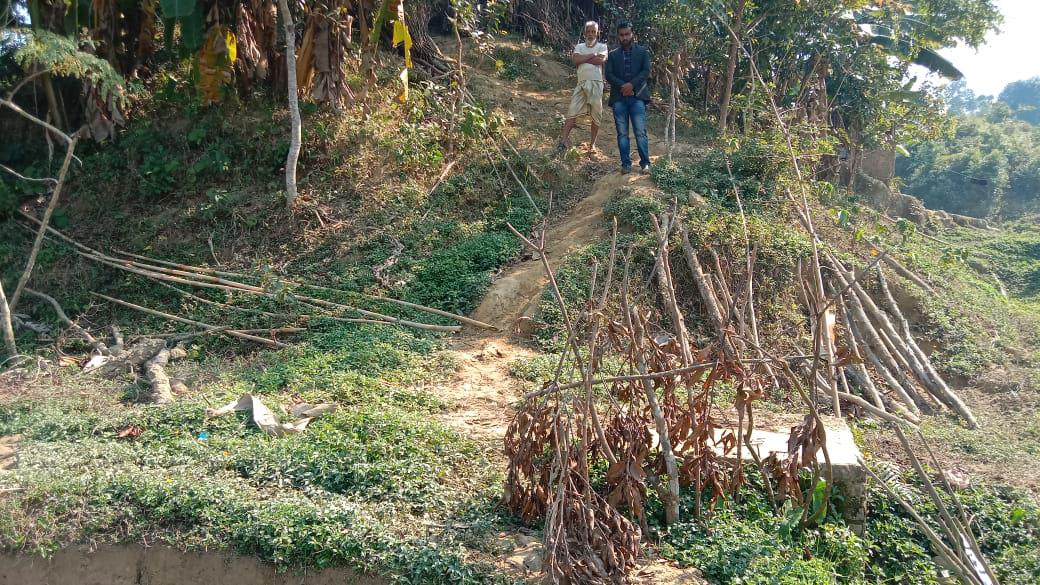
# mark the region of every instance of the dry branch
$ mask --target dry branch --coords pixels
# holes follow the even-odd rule
[[[682,239],[682,247],[689,267],[705,305],[710,319],[718,331],[723,330],[723,319],[719,301],[711,284],[705,275],[702,266],[697,258],[697,254],[690,242],[688,233],[685,226],[680,225],[680,232]]]
[[[911,428],[916,429],[921,420],[913,419],[905,416],[899,416],[889,413],[881,407],[875,406],[860,397],[842,392],[839,392],[839,398],[848,402],[853,403],[871,414],[889,422],[910,426]]]
[[[907,268],[890,255],[879,250],[875,247],[871,247],[872,251],[880,254],[886,264],[902,276],[933,296],[938,296],[938,293],[926,282],[919,276]]]
[[[38,231],[22,274],[17,283],[10,302],[10,310],[13,311],[17,306],[23,291],[33,271],[38,254],[42,246],[46,231],[43,226],[47,226],[56,207],[65,183],[76,145],[79,139],[79,132],[75,132],[70,138],[67,147],[65,156],[58,177],[56,185],[50,197],[42,219],[40,223],[41,227]]]
[[[174,400],[169,378],[164,369],[169,362],[171,351],[164,345],[156,354],[142,365],[142,372],[151,389],[151,401],[157,404],[171,404]]]
[[[497,330],[495,326],[461,315],[422,305],[398,299],[358,293],[286,279],[279,281],[286,285],[328,292],[338,294],[358,296],[371,301],[392,303],[407,308],[447,318],[482,329]],[[257,277],[235,272],[221,271],[204,267],[180,264],[151,258],[123,251],[115,250],[118,254],[150,263],[161,265],[189,272],[231,278],[256,279]]]
[[[102,354],[107,353],[107,348],[104,343],[94,338],[91,334],[69,318],[63,310],[61,306],[56,299],[44,293],[25,287],[24,292],[30,295],[41,299],[49,303],[55,312],[61,322],[65,324],[76,333],[82,337]]]
[[[977,428],[978,424],[969,408],[963,402],[948,386],[945,381],[937,371],[931,361],[924,353],[914,338],[908,321],[901,311],[890,290],[883,273],[878,272],[879,282],[885,298],[893,315],[901,324],[904,339],[913,356],[920,364],[923,371],[920,373],[922,380],[933,394],[943,403],[965,418],[970,428]]]
[[[261,287],[223,278],[215,275],[234,277],[251,278],[245,275],[148,259],[148,263],[116,258],[82,244],[48,226],[47,231],[74,246],[81,256],[108,266],[157,280],[199,287],[252,294],[277,300],[278,296]],[[461,326],[435,325],[398,318],[344,304],[298,294],[294,298],[306,303],[341,312],[352,312],[360,314],[376,322],[442,332],[458,332]],[[405,301],[368,295],[359,295],[364,298],[375,301],[384,301],[421,311],[449,318],[481,328],[492,329],[496,327],[473,319]],[[345,294],[352,293],[306,284],[298,285]],[[23,212],[22,216],[39,225],[39,220]],[[348,322],[369,322],[368,320],[352,319]],[[158,264],[172,265],[180,268],[171,268]],[[133,257],[144,257],[121,253]]]
[[[138,305],[98,293],[92,292],[91,294],[98,297],[117,304],[143,312],[169,320],[183,323],[195,326],[205,330],[218,330],[222,329],[221,327],[173,315]],[[286,347],[283,343],[234,330],[229,329],[220,332],[226,335],[250,341],[277,348]]]

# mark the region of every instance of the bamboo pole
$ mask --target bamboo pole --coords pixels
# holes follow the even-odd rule
[[[110,302],[169,320],[192,325],[205,330],[215,330],[222,329],[221,327],[173,315],[94,292],[89,293]],[[287,346],[280,342],[229,329],[221,332],[223,334],[273,347],[280,348]]]
[[[65,156],[59,174],[56,186],[50,197],[41,222],[41,226],[48,226],[64,187],[71,162],[74,156],[74,151],[79,138],[79,131],[72,135],[67,147]],[[33,271],[37,257],[42,246],[47,231],[42,227],[38,231],[26,263],[26,266],[16,285],[9,304],[10,310],[14,311],[18,305],[21,295],[29,280]]]
[[[2,333],[4,348],[4,358],[10,358],[18,355],[16,343],[12,323],[11,313],[3,287],[1,279],[0,281],[0,333]]]

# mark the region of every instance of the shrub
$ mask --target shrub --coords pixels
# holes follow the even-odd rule
[[[690,192],[715,200],[730,208],[737,208],[737,203],[733,195],[734,186],[739,190],[744,206],[753,206],[778,196],[780,180],[785,168],[785,156],[778,152],[776,146],[764,138],[747,138],[730,155],[719,149],[713,149],[702,159],[692,164],[687,162],[671,161],[653,166],[652,173],[655,182],[668,193],[685,199]],[[726,165],[728,155],[730,164],[729,170]]]
[[[416,273],[406,292],[406,300],[465,315],[475,308],[478,300],[489,286],[492,272],[516,256],[520,251],[520,243],[513,235],[502,232],[488,232],[464,238],[456,244],[435,252]]]
[[[496,69],[500,77],[510,80],[525,79],[532,76],[537,65],[533,56],[527,51],[519,50],[508,47],[500,46],[494,49],[493,54],[495,59]]]
[[[665,203],[652,195],[644,194],[634,194],[629,188],[622,188],[612,194],[604,204],[604,215],[608,220],[616,216],[619,226],[640,233],[650,232],[652,225],[651,214],[660,214],[667,210]]]

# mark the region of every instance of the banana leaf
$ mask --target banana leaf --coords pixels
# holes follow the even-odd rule
[[[189,16],[196,12],[202,12],[196,10],[196,0],[159,0],[160,10],[164,18],[184,18]],[[201,37],[200,39],[200,47],[201,45]]]
[[[196,10],[190,14],[178,19],[181,25],[181,44],[184,49],[191,53],[197,52],[203,46],[205,35],[205,18],[201,10]]]
[[[913,63],[924,67],[935,73],[954,81],[962,79],[964,75],[956,66],[933,50],[922,47],[914,47],[913,43],[907,38],[895,38],[883,35],[872,35],[867,41],[871,43],[887,49],[890,54],[908,60]]]

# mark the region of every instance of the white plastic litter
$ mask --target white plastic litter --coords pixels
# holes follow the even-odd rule
[[[254,423],[267,434],[275,436],[302,432],[313,419],[322,414],[335,410],[335,404],[322,404],[314,405],[305,403],[296,405],[291,408],[291,413],[300,419],[291,423],[280,423],[269,408],[258,397],[251,394],[243,394],[239,399],[217,409],[207,409],[207,418],[213,418],[235,411],[251,411]]]

